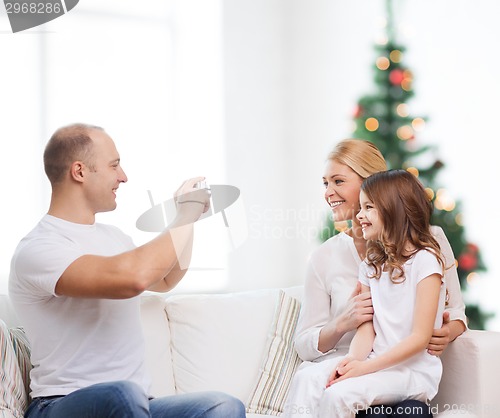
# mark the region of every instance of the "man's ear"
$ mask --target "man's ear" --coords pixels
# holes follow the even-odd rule
[[[78,182],[83,182],[84,178],[84,176],[85,166],[83,162],[79,161],[76,161],[72,163],[70,171],[70,176],[71,174],[72,179]]]

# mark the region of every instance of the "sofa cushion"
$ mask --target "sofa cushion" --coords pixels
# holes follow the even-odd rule
[[[214,295],[177,295],[166,298],[166,310],[171,330],[172,356],[177,392],[182,393],[209,390],[218,390],[231,394],[246,403],[258,378],[265,347],[280,293],[279,289],[265,289],[256,291]]]
[[[0,388],[0,410],[2,417],[11,418],[22,418],[28,403],[28,399],[15,351],[11,339],[8,327],[1,319],[0,321]]]
[[[467,330],[447,347],[441,357],[443,365],[443,373],[437,396],[431,402],[433,411],[439,412],[439,418],[455,415],[462,418],[476,417],[485,418],[495,418],[499,416],[500,406],[498,384],[498,377],[500,373],[500,363],[497,359],[500,343],[500,333],[477,330]]]
[[[172,365],[172,361],[170,349],[170,332],[164,307],[164,296],[156,294],[146,294],[141,297],[141,318],[146,346],[146,366],[151,378],[151,382],[150,395],[156,397],[165,396],[175,394],[175,386]]]
[[[293,340],[300,310],[300,303],[296,298],[292,297],[281,291],[273,322],[270,330],[259,378],[248,402],[247,413],[265,414],[276,416],[282,414],[285,401],[293,375],[301,361],[294,348]]]

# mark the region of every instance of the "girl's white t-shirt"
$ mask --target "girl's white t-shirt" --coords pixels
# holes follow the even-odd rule
[[[380,355],[397,344],[411,334],[416,300],[417,286],[423,280],[436,280],[428,277],[437,273],[441,279],[441,284],[437,314],[434,323],[434,330],[442,327],[443,314],[445,306],[446,288],[444,283],[443,270],[436,258],[430,251],[420,250],[403,265],[405,280],[395,283],[391,280],[388,272],[382,272],[380,279],[368,278],[374,271],[364,261],[360,266],[359,279],[362,284],[370,287],[372,302],[374,311],[373,324],[376,333],[371,356]],[[403,363],[393,367],[408,367],[425,381],[426,386],[430,388],[430,400],[434,397],[437,392],[442,372],[442,364],[438,357],[430,355],[425,349],[422,352],[412,357]]]
[[[295,338],[295,347],[300,358],[305,361],[322,361],[347,353],[354,331],[347,332],[340,340],[333,349],[325,353],[318,350],[318,341],[321,330],[329,322],[338,318],[344,313],[358,281],[359,267],[362,261],[358,254],[352,238],[345,233],[339,233],[326,241],[313,251],[308,262],[304,290],[304,296]],[[441,227],[431,226],[431,232],[438,242],[445,259],[445,281],[448,292],[446,310],[450,315],[450,321],[461,320],[466,326],[465,306],[463,301],[453,252]]]

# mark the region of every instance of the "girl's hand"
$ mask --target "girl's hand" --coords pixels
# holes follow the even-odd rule
[[[367,361],[362,361],[354,359],[348,356],[340,361],[335,369],[331,374],[328,380],[326,387],[328,388],[333,384],[351,377],[360,376],[369,373],[367,366]]]
[[[348,301],[346,308],[339,321],[345,333],[346,332],[357,329],[362,323],[372,320],[373,316],[373,309],[371,295],[369,292],[361,293],[361,283],[358,282]]]
[[[331,386],[332,383],[337,379],[341,377],[341,374],[339,373],[339,369],[344,369],[344,368],[352,359],[348,355],[339,361],[330,375],[327,382],[327,387]]]

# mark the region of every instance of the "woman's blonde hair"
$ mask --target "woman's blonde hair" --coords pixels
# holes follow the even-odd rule
[[[378,148],[371,142],[364,140],[351,138],[340,141],[328,155],[327,160],[333,160],[349,167],[364,179],[375,173],[387,170],[387,165],[385,160]]]

